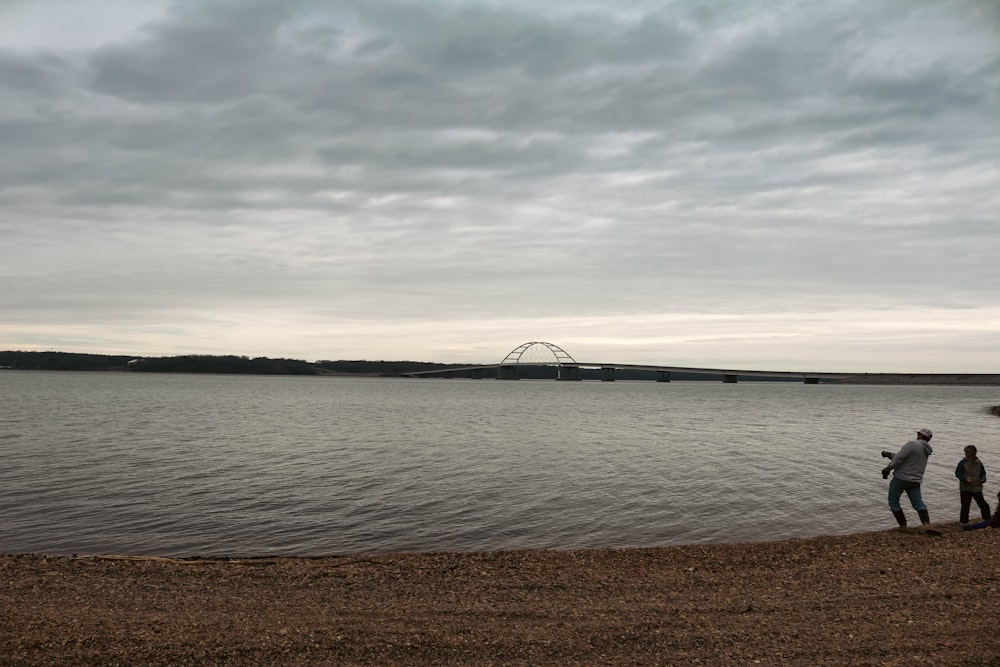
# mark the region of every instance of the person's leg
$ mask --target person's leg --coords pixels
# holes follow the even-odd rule
[[[926,512],[927,508],[922,499],[920,483],[916,482],[904,482],[904,489],[913,508],[919,512]]]
[[[900,504],[900,499],[904,489],[904,484],[901,480],[894,478],[889,482],[888,497],[888,502],[890,510],[896,519],[900,527],[906,528],[906,519]]]
[[[985,499],[981,491],[972,494],[972,498],[974,498],[981,512],[981,517],[984,521],[988,521],[991,515],[989,505]]]
[[[914,482],[905,482],[904,488],[911,503],[918,514],[922,525],[926,532],[937,535],[941,535],[940,531],[930,528],[930,522],[928,510],[922,499],[920,483]]]
[[[969,514],[971,503],[973,496],[972,492],[967,490],[960,490],[961,507],[960,514],[960,523],[967,524],[969,520]]]

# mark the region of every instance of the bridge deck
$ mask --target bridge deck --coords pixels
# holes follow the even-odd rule
[[[746,377],[778,377],[832,379],[841,379],[858,374],[818,372],[743,370],[634,364],[580,362],[573,364],[561,364],[566,367],[575,367],[589,369],[602,369],[660,371],[722,376],[731,375]],[[406,376],[422,376],[478,370],[499,368],[503,364],[485,364],[426,371],[421,371],[402,374]],[[530,366],[542,366],[557,367],[557,363],[532,362],[511,365]]]

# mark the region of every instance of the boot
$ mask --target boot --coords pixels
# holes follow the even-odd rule
[[[891,512],[898,522],[899,528],[904,529],[907,527],[907,521],[904,512],[901,510]]]
[[[929,535],[933,535],[938,536],[943,535],[941,531],[931,527],[930,523],[928,510],[918,510],[918,514],[920,518],[924,531]]]

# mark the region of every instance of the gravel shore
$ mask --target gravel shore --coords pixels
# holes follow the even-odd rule
[[[620,550],[413,554],[313,558],[182,560],[114,556],[62,557],[0,555],[0,665],[19,665],[1000,665],[1000,530],[961,531],[956,524],[939,526],[943,535],[893,531],[775,542]]]

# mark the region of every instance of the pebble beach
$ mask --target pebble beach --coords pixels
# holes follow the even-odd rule
[[[52,557],[37,555],[0,555],[0,663],[7,665],[926,665],[1000,665],[1000,530],[961,531],[958,524],[944,524],[937,537],[914,529],[756,543],[697,545],[644,549],[400,554],[319,558],[177,559],[113,555]]]

